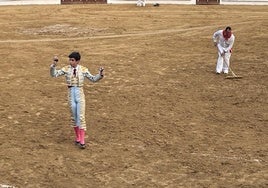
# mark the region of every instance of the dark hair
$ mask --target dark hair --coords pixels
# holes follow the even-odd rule
[[[72,58],[73,58],[77,61],[81,59],[81,54],[80,56],[79,52],[73,52],[67,57]]]
[[[227,26],[225,30],[227,31],[227,30],[231,31],[231,27],[229,26]]]

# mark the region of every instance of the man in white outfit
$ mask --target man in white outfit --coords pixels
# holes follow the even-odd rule
[[[141,6],[139,7],[144,6],[146,5],[146,0],[138,0],[136,4],[136,6]]]
[[[234,43],[235,37],[232,33],[231,28],[230,26],[229,26],[224,29],[226,30],[220,30],[216,31],[213,35],[213,41],[218,50],[218,58],[216,66],[216,74],[219,74],[223,72],[224,74],[228,74],[228,71],[230,63],[230,59],[232,51],[232,48]]]

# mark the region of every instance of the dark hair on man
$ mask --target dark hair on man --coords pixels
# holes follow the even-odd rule
[[[79,52],[73,52],[67,57],[72,58],[73,58],[77,61],[81,59],[81,56]]]
[[[227,31],[227,30],[231,31],[231,27],[229,26],[227,26],[225,30]]]

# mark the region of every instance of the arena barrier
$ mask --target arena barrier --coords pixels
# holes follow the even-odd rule
[[[61,4],[61,0],[0,0],[0,5],[35,5],[50,4]]]
[[[83,3],[94,4],[98,3],[117,4],[136,4],[138,0],[0,0],[0,5],[32,5],[53,4],[79,4]],[[203,5],[209,4],[230,5],[268,5],[268,0],[146,0],[146,5],[154,4],[158,3],[159,5],[164,4],[179,4],[194,5],[198,4]]]

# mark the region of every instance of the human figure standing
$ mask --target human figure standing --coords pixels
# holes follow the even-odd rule
[[[93,82],[96,82],[103,78],[103,68],[101,67],[97,75],[92,75],[87,68],[79,64],[81,57],[79,52],[72,52],[69,56],[69,65],[65,66],[57,71],[56,67],[58,62],[58,58],[56,55],[53,59],[53,62],[50,67],[50,75],[53,77],[57,77],[65,75],[68,89],[68,101],[70,108],[71,112],[72,126],[74,129],[76,139],[75,140],[75,144],[81,148],[81,149],[85,149],[85,133],[86,129],[85,112],[85,107],[86,103],[83,88],[85,78],[86,78]]]
[[[232,33],[231,27],[229,26],[228,26],[224,29],[226,30],[219,30],[214,33],[212,38],[213,38],[214,45],[217,47],[218,53],[218,57],[216,67],[216,74],[219,74],[223,72],[223,73],[228,74],[230,62],[231,52],[232,54],[232,48],[234,43],[235,37]]]

